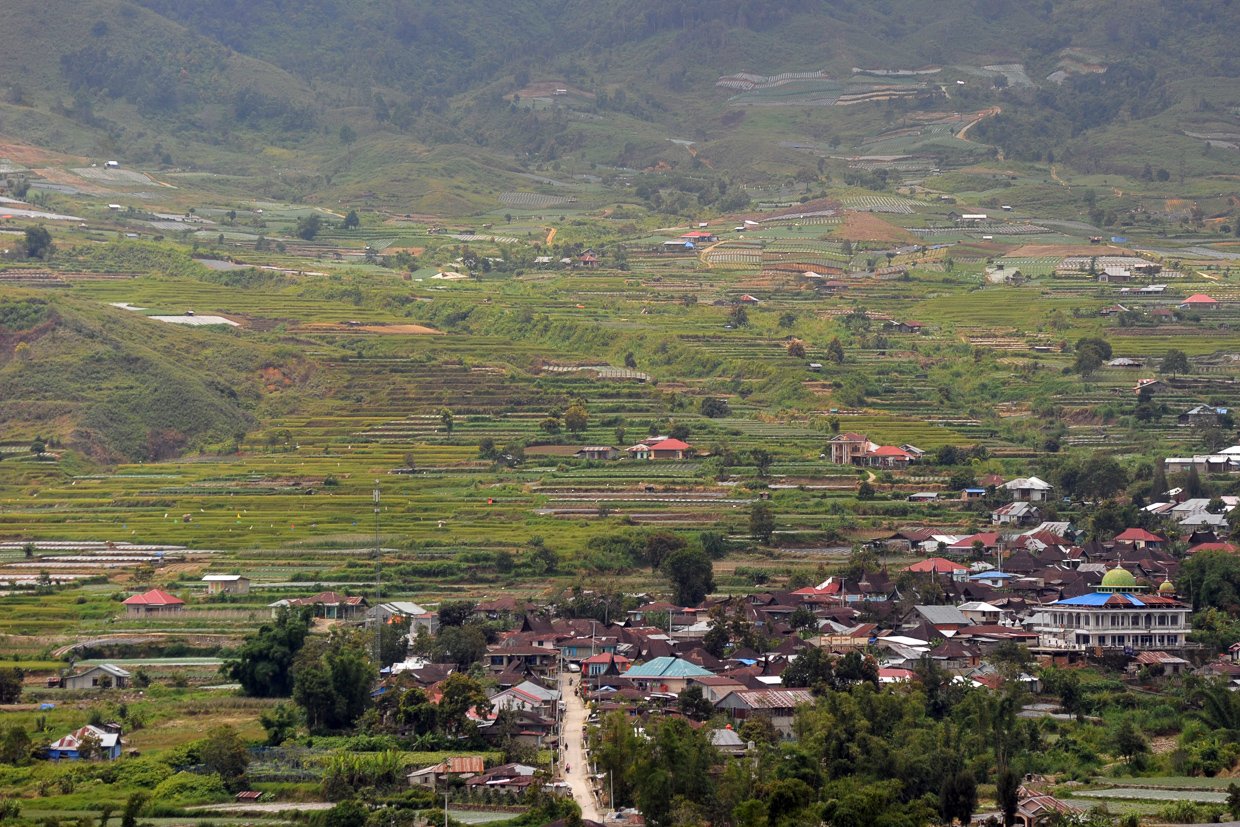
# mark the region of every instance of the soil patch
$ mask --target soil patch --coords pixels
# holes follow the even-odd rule
[[[869,212],[846,212],[843,224],[833,235],[852,241],[871,241],[919,243],[919,239],[904,229],[894,225]]]
[[[310,323],[297,328],[304,332],[361,332],[385,335],[445,335],[442,331],[416,324],[374,324],[352,325],[340,323]]]
[[[1011,257],[1093,256],[1112,255],[1136,255],[1133,251],[1127,248],[1105,245],[1044,245],[1033,244],[1022,246],[1006,254]]]

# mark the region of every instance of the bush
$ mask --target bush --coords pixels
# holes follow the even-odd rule
[[[1174,801],[1159,811],[1159,818],[1163,821],[1176,824],[1213,823],[1217,822],[1221,819],[1224,809],[1221,805],[1186,801]]]
[[[221,778],[216,774],[202,775],[181,771],[163,781],[154,788],[152,796],[154,800],[167,804],[200,804],[220,802],[229,800],[230,796]]]

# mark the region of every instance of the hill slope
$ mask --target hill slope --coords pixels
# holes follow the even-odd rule
[[[1178,157],[1202,144],[1184,132],[1227,132],[1237,125],[1240,65],[1227,36],[1240,28],[1240,5],[1197,0],[903,0],[755,3],[748,0],[699,0],[674,4],[653,0],[522,0],[501,4],[472,0],[427,4],[404,0],[251,0],[138,0],[16,0],[0,9],[0,77],[7,78],[6,103],[0,104],[0,132],[85,155],[124,150],[127,160],[250,174],[261,179],[255,188],[291,197],[400,202],[411,178],[421,179],[405,208],[467,212],[487,201],[472,191],[517,187],[522,167],[564,160],[628,167],[685,164],[692,158],[668,145],[669,138],[693,140],[708,165],[722,175],[793,174],[806,161],[781,146],[843,136],[845,150],[907,113],[1002,108],[1003,115],[970,135],[1021,159],[1044,159],[1048,151],[1083,169],[1128,171],[1148,161],[1152,146]],[[748,94],[718,85],[721,76],[821,72],[800,87],[785,80]],[[446,169],[443,151],[471,158],[477,176]],[[1106,158],[1089,151],[1093,131],[1107,133]],[[404,187],[391,182],[383,169],[389,159],[400,163]],[[929,65],[938,70],[929,76],[882,74]],[[1225,172],[1237,166],[1234,151],[1211,162]],[[847,107],[849,92],[878,100]],[[896,100],[883,90],[904,85]]]
[[[54,299],[24,298],[0,301],[0,425],[5,434],[56,437],[99,460],[165,458],[192,447],[226,443],[254,426],[253,410],[262,398],[258,370],[274,361],[262,346],[214,333],[154,322],[130,311],[98,307],[62,296]]]

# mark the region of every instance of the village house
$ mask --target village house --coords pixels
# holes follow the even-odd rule
[[[678,460],[686,459],[692,456],[693,452],[692,446],[679,439],[671,438],[664,438],[654,442],[642,442],[630,447],[627,451],[633,459],[644,460],[657,460],[661,459]]]
[[[83,671],[73,675],[67,675],[60,680],[60,686],[65,689],[76,690],[116,688],[121,689],[129,687],[130,673],[126,670],[111,664],[100,664],[88,668]]]
[[[325,591],[312,596],[280,600],[268,605],[275,617],[281,608],[297,608],[310,607],[315,618],[330,620],[353,620],[361,618],[367,609],[366,599],[361,596],[350,596],[332,591]]]
[[[485,771],[484,757],[479,755],[453,756],[440,763],[411,771],[405,776],[410,786],[435,789],[441,784],[453,778],[467,780],[481,774]]]
[[[749,718],[766,718],[782,738],[789,739],[793,736],[792,726],[795,711],[798,706],[813,703],[814,697],[809,689],[768,689],[739,691],[730,693],[716,704],[716,708],[728,714],[736,721],[743,721]]]
[[[207,574],[201,580],[206,584],[208,595],[222,594],[239,595],[249,594],[250,580],[240,575],[224,574]]]
[[[1218,426],[1221,419],[1229,417],[1229,409],[1225,407],[1216,407],[1208,405],[1198,405],[1177,416],[1177,424],[1181,426],[1202,427],[1209,427]]]
[[[1040,524],[1043,516],[1041,510],[1030,502],[1022,501],[1015,501],[1004,505],[992,512],[992,523],[996,525],[1015,526],[1032,526]]]
[[[122,748],[121,735],[118,728],[87,725],[66,735],[49,745],[47,749],[48,760],[85,760],[89,759],[114,760],[120,758]]]
[[[164,590],[156,588],[138,595],[134,595],[123,601],[128,616],[146,616],[167,613],[178,613],[184,609],[184,601]]]
[[[368,620],[387,624],[408,623],[410,640],[416,636],[419,630],[424,630],[430,634],[436,634],[439,628],[438,613],[427,610],[416,603],[405,601],[391,601],[374,607],[365,613]]]
[[[1183,300],[1178,306],[1181,310],[1211,310],[1219,307],[1219,302],[1205,294],[1195,294]]]
[[[685,688],[692,679],[713,674],[709,670],[682,658],[671,656],[662,656],[632,667],[624,673],[623,677],[631,682],[641,691],[677,694]]]
[[[1013,500],[1028,502],[1045,502],[1049,500],[1055,487],[1035,476],[1024,478],[1019,478],[1003,483],[1002,488],[1010,494]]]
[[[870,443],[865,435],[849,432],[844,432],[834,437],[829,441],[830,459],[832,463],[843,465],[862,464]]]
[[[619,458],[620,454],[619,450],[611,446],[586,446],[577,450],[574,454],[577,459],[598,460],[613,460]]]
[[[540,714],[553,715],[560,698],[559,690],[549,689],[531,681],[524,681],[517,685],[503,690],[491,696],[491,703],[496,711],[507,709],[536,712]]]

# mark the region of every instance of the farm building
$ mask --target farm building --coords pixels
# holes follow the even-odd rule
[[[596,460],[612,460],[617,459],[620,455],[619,450],[611,446],[585,446],[575,452],[574,456],[581,459]]]
[[[164,613],[174,613],[182,611],[184,607],[184,601],[164,590],[156,588],[139,595],[133,595],[122,602],[126,607],[126,613],[131,616],[140,616]]]
[[[82,760],[94,758],[105,760],[115,760],[121,756],[121,739],[119,730],[86,725],[50,744],[47,749],[47,755],[50,760]]]
[[[865,454],[866,465],[883,468],[905,468],[917,458],[913,455],[901,448],[893,446],[878,446]]]
[[[1224,407],[1216,407],[1208,405],[1198,405],[1181,414],[1177,418],[1178,424],[1182,426],[1192,426],[1196,427],[1215,426],[1219,425],[1221,418],[1229,416],[1229,409]]]
[[[74,690],[117,688],[125,688],[129,685],[130,673],[126,670],[111,664],[100,664],[89,668],[74,675],[68,675],[61,679],[60,684],[62,688]]]
[[[717,235],[708,231],[693,231],[680,235],[679,240],[694,244],[713,243],[719,240]]]
[[[202,577],[202,582],[206,583],[208,594],[227,594],[240,595],[249,594],[250,580],[242,575],[216,574],[209,574]]]

